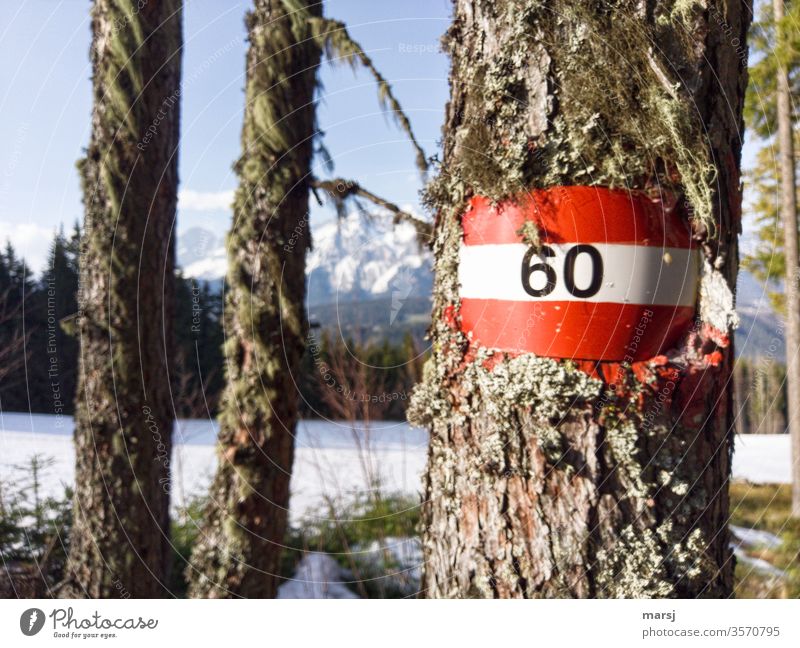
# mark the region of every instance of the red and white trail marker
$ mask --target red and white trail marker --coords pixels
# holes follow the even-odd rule
[[[461,329],[479,346],[513,352],[527,352],[549,357],[628,362],[647,359],[671,348],[693,320],[701,258],[699,250],[693,247],[688,222],[674,211],[668,211],[643,195],[595,187],[560,187],[530,192],[524,201],[493,206],[486,198],[474,197],[462,220],[464,235],[459,264]],[[536,250],[522,241],[521,228],[528,219],[538,226],[542,245]]]

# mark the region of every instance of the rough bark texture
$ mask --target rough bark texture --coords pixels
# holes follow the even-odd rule
[[[309,246],[308,209],[309,176],[315,121],[314,93],[321,49],[309,36],[309,22],[304,12],[287,13],[282,0],[257,0],[247,19],[250,45],[247,57],[246,109],[242,139],[243,153],[235,168],[241,181],[234,204],[234,221],[228,241],[229,266],[226,289],[225,334],[227,384],[220,417],[219,465],[211,490],[198,544],[188,569],[192,596],[217,597],[233,596],[272,597],[277,593],[279,559],[286,527],[295,425],[299,414],[295,382],[307,332],[305,313],[305,253]],[[311,14],[319,16],[320,3],[301,0]]]
[[[800,353],[800,285],[800,267],[798,263],[798,231],[793,131],[788,73],[785,66],[777,66],[777,114],[781,185],[780,217],[783,223],[784,235],[786,311],[787,415],[792,447],[792,515],[800,518]],[[773,0],[774,19],[778,33],[778,47],[785,47],[784,0]]]
[[[64,594],[94,597],[157,597],[165,593],[164,585],[171,556],[169,540],[169,489],[172,412],[167,360],[172,352],[174,251],[171,237],[177,200],[177,158],[182,34],[181,1],[165,0],[140,5],[136,1],[96,0],[92,9],[92,60],[94,101],[91,138],[86,157],[79,164],[83,183],[85,218],[79,299],[80,372],[75,431],[76,455],[75,517]]]
[[[728,483],[732,444],[731,333],[736,321],[733,305],[741,202],[739,171],[746,64],[736,52],[745,39],[750,17],[743,2],[455,0],[454,22],[445,40],[452,59],[451,99],[447,109],[442,170],[427,192],[437,216],[435,236],[436,275],[432,357],[412,403],[411,420],[429,426],[431,437],[423,506],[424,594],[430,597],[717,597],[731,594],[734,562],[728,544]],[[471,195],[481,194],[500,201],[527,189],[561,185],[595,185],[643,191],[686,212],[705,254],[696,325],[669,354],[630,366],[507,355],[472,348],[458,329],[458,251],[462,235],[460,218]]]

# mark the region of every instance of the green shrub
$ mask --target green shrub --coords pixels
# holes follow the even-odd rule
[[[54,459],[35,453],[26,465],[12,465],[10,477],[0,480],[0,558],[5,568],[0,576],[0,595],[42,597],[51,595],[50,588],[62,581],[65,566],[72,520],[72,489],[65,488],[63,494],[57,497],[43,495],[42,480],[45,474],[54,465]]]

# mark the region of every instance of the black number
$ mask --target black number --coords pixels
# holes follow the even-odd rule
[[[566,255],[564,265],[564,279],[567,290],[574,296],[580,298],[587,298],[597,294],[601,287],[603,276],[603,261],[599,251],[591,245],[579,244],[569,249]],[[577,258],[582,253],[588,254],[592,262],[592,269],[591,280],[589,284],[586,288],[578,288],[575,284],[575,265]]]
[[[531,247],[526,253],[524,257],[521,269],[522,284],[526,293],[534,297],[543,297],[551,293],[555,288],[557,276],[553,267],[544,262],[530,265],[534,255],[537,255],[537,251]],[[536,272],[544,272],[547,281],[544,287],[540,289],[534,289],[531,285],[531,276]],[[550,258],[555,256],[555,252],[550,247],[545,245],[538,252],[538,256],[545,258]]]
[[[600,253],[594,246],[583,244],[577,244],[567,251],[564,263],[564,282],[569,293],[578,298],[586,298],[591,297],[598,293],[601,287],[604,273],[603,261]],[[546,259],[554,257],[555,253],[551,247],[544,245],[538,250],[531,248],[527,251],[523,259],[521,270],[522,285],[526,293],[534,297],[543,297],[549,295],[556,287],[557,277],[555,269],[545,261],[531,265],[534,255]],[[575,284],[575,266],[578,256],[583,253],[587,254],[591,257],[592,267],[590,284],[585,288],[578,288]],[[531,278],[535,272],[544,272],[546,280],[545,286],[537,290],[531,286]]]

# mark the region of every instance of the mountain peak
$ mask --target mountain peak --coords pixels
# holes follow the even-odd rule
[[[307,255],[308,301],[310,305],[381,298],[404,299],[409,296],[429,296],[432,286],[432,259],[429,251],[419,246],[415,228],[409,223],[395,224],[389,213],[371,217],[356,211],[341,219],[324,222],[312,228],[312,248]],[[209,230],[197,226],[182,233],[178,239],[177,257],[184,276],[211,281],[224,277],[227,264],[224,241]]]
[[[390,215],[382,215],[374,218],[355,212],[340,220],[326,223],[313,230],[313,248],[307,258],[309,305],[335,301],[349,301],[390,296],[397,291],[429,295],[432,285],[432,260],[429,251],[419,246],[415,228],[409,223],[394,224]]]

